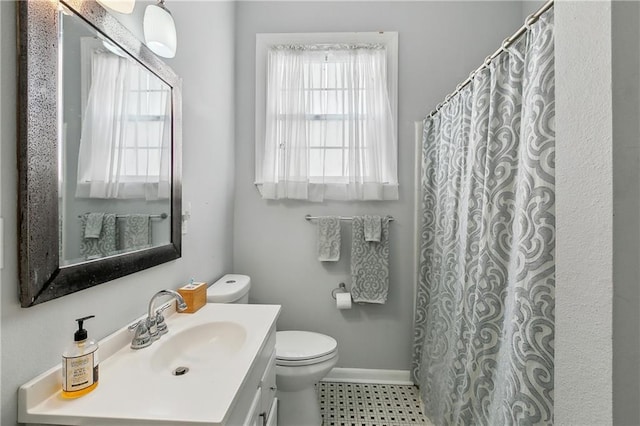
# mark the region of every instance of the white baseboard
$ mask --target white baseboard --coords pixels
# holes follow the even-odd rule
[[[347,368],[333,368],[322,381],[329,382],[369,383],[382,384],[414,385],[410,378],[410,370],[393,370],[371,369]]]

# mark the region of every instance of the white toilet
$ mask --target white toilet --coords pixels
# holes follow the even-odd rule
[[[280,402],[279,414],[279,426],[318,426],[322,425],[321,413],[315,387],[318,381],[325,377],[336,364],[338,360],[337,342],[334,338],[318,333],[303,331],[277,331],[276,336],[276,383],[278,388],[277,393]]]
[[[320,410],[315,388],[316,383],[324,377],[336,364],[338,359],[337,342],[331,337],[318,333],[303,331],[276,331],[276,377],[278,404],[278,425],[283,426],[320,426],[322,422]],[[207,291],[207,303],[248,303],[248,294],[250,287],[250,277],[245,275],[227,274],[210,286]]]

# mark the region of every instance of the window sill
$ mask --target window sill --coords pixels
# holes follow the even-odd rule
[[[255,185],[263,199],[289,199],[313,202],[322,202],[326,200],[347,201],[395,201],[399,199],[398,190],[398,184],[383,184],[373,183],[357,184],[335,183],[323,183],[295,182],[275,184],[267,184],[256,182]]]

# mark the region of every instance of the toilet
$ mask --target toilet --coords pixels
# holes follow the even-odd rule
[[[306,331],[277,331],[276,336],[276,375],[277,395],[279,399],[279,426],[319,426],[323,424],[315,386],[336,364],[338,360],[337,342],[334,338],[318,333]]]
[[[321,426],[322,420],[315,385],[335,366],[338,360],[337,342],[334,338],[318,333],[306,331],[292,331],[276,331],[276,379],[278,403],[278,426]],[[248,303],[248,294],[250,287],[250,276],[235,274],[227,274],[210,286],[207,291],[207,303]]]
[[[245,275],[231,274],[227,274],[207,288],[207,303],[229,303],[248,304],[248,294],[250,287],[250,277]]]

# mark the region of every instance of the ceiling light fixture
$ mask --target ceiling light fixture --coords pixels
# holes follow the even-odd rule
[[[145,41],[150,50],[160,56],[167,58],[172,58],[176,55],[177,39],[175,24],[171,14],[164,4],[164,0],[158,0],[158,4],[147,6],[144,13],[143,26]]]
[[[135,0],[97,0],[99,4],[103,5],[104,7],[115,11],[120,13],[129,14],[133,11],[135,4]]]

